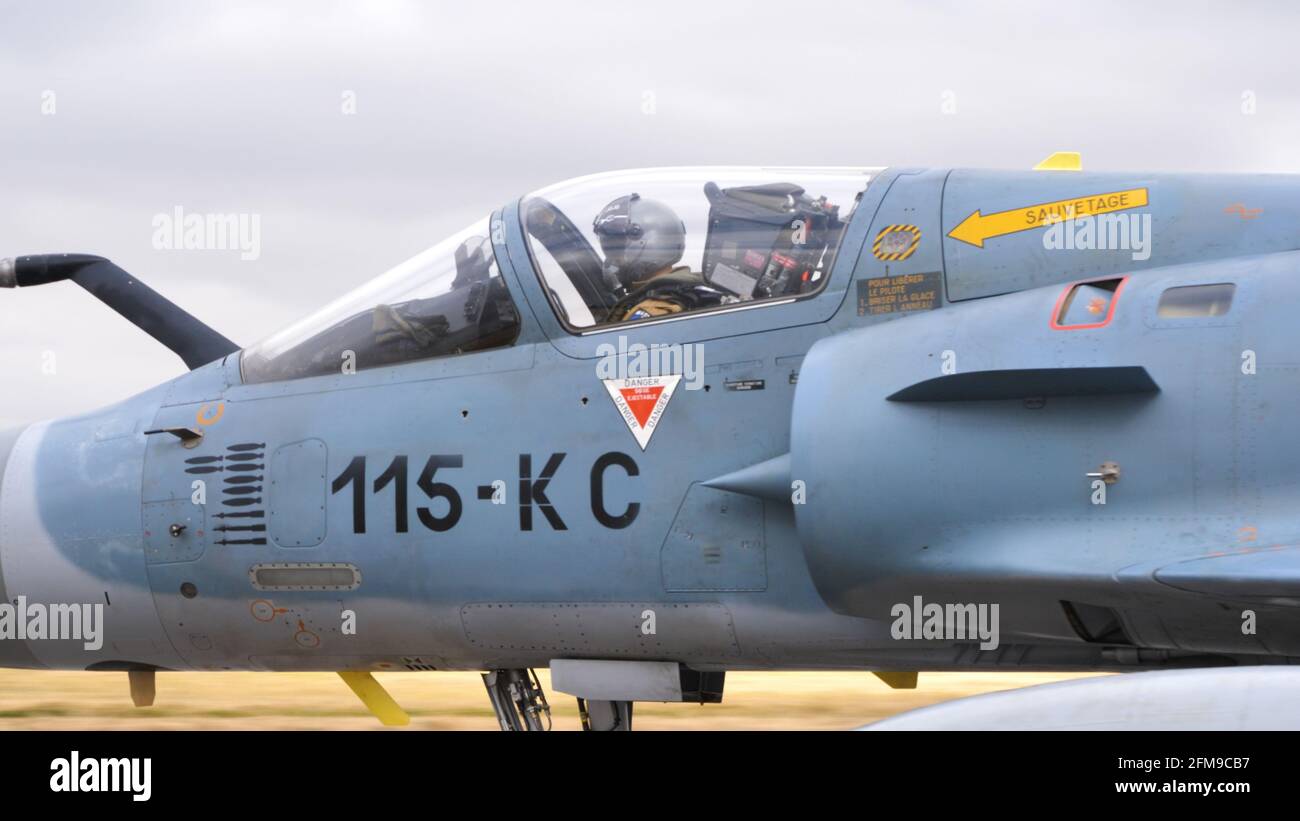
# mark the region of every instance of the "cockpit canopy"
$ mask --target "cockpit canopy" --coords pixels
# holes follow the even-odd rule
[[[745,302],[798,298],[815,294],[825,283],[847,222],[875,169],[769,168],[670,168],[607,173],[571,180],[539,191],[523,199],[521,212],[534,262],[558,314],[572,330],[638,320],[660,314],[723,308]]]
[[[573,331],[674,313],[717,310],[744,303],[781,302],[813,295],[824,286],[848,221],[875,169],[759,168],[721,167],[624,171],[584,177],[546,188],[521,200],[520,211],[535,268],[559,318]],[[256,383],[344,373],[511,345],[520,333],[519,313],[497,265],[486,218],[243,352],[241,363],[244,382]]]
[[[512,344],[519,331],[519,316],[500,274],[489,239],[489,221],[487,217],[243,352],[242,371],[245,382],[255,383],[343,373]]]

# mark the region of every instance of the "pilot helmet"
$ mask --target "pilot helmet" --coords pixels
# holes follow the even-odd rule
[[[643,198],[637,192],[617,198],[606,205],[596,216],[593,226],[605,256],[604,271],[606,278],[627,288],[666,267],[675,265],[682,257],[685,249],[685,225],[670,207],[656,200]]]

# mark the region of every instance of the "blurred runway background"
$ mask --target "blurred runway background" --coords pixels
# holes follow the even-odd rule
[[[0,670],[0,730],[201,729],[383,729],[333,673],[158,673],[155,707],[132,707],[125,673]],[[638,730],[851,729],[903,711],[959,697],[1081,677],[1076,675],[1016,673],[922,673],[916,690],[891,690],[870,673],[734,672],[727,675],[724,704],[636,704],[634,721]],[[409,730],[493,730],[498,729],[478,673],[453,672],[409,673],[378,673],[376,677],[413,718]],[[539,671],[557,730],[578,730],[575,700],[552,690],[547,671]]]

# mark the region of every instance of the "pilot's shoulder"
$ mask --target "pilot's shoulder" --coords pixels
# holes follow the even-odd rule
[[[678,284],[685,284],[690,285],[704,283],[703,275],[694,271],[688,266],[676,266],[670,271],[655,278],[652,282],[657,285]]]
[[[684,309],[680,303],[672,300],[655,297],[647,297],[634,305],[624,316],[624,320],[634,320],[680,312]]]

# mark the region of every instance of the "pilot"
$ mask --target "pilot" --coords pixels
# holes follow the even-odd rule
[[[604,275],[619,298],[603,320],[608,323],[637,320],[695,309],[719,302],[723,294],[707,285],[702,276],[686,266],[677,266],[685,251],[685,225],[671,208],[661,202],[632,193],[613,200],[598,213],[593,226],[605,256]]]

